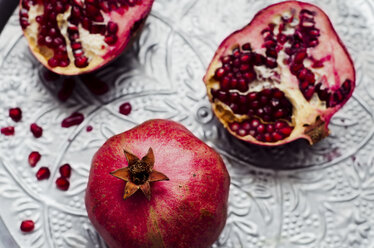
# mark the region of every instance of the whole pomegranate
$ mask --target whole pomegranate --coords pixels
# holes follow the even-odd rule
[[[31,51],[40,62],[49,69],[59,74],[74,75],[92,71],[101,67],[116,57],[121,53],[143,24],[151,9],[154,0],[37,0],[20,0],[20,23],[30,47]]]
[[[85,199],[88,216],[94,226],[111,248],[138,248],[156,247],[173,248],[210,247],[217,238],[224,227],[227,215],[227,205],[230,179],[225,166],[220,156],[211,148],[197,138],[183,126],[172,121],[164,120],[150,120],[132,129],[111,138],[98,150],[93,159]]]
[[[337,35],[327,15],[319,8],[311,4],[295,1],[286,1],[281,3],[272,5],[260,11],[246,27],[232,34],[224,40],[218,49],[210,65],[204,78],[210,100],[213,104],[213,111],[230,133],[240,139],[251,143],[268,146],[281,145],[301,138],[307,140],[312,144],[320,140],[329,134],[328,125],[331,118],[347,101],[351,96],[355,87],[355,72],[353,63],[346,49]]]

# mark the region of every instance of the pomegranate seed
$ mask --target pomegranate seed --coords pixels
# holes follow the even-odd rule
[[[117,41],[117,36],[112,35],[110,36],[106,36],[104,40],[108,45],[114,45]]]
[[[132,107],[130,103],[129,102],[125,102],[127,103],[122,103],[124,104],[120,105],[119,109],[119,113],[123,114],[124,115],[129,115],[131,113]]]
[[[302,63],[305,58],[307,57],[307,53],[304,51],[297,53],[294,58],[294,62],[297,63]]]
[[[248,94],[248,97],[249,101],[253,101],[257,99],[257,93],[256,92],[252,92]]]
[[[108,32],[112,34],[116,34],[118,30],[118,25],[115,23],[110,21],[109,23],[108,21],[107,28]]]
[[[218,94],[217,98],[221,101],[224,102],[228,100],[228,96],[227,92],[223,91],[219,91]]]
[[[39,180],[44,180],[49,178],[50,176],[50,172],[49,168],[45,167],[41,167],[37,172],[36,174],[36,178]]]
[[[230,124],[230,129],[235,132],[237,132],[239,130],[240,126],[238,123],[234,123]]]
[[[264,133],[265,131],[265,125],[261,124],[259,126],[258,124],[257,131],[260,133]]]
[[[48,65],[53,68],[57,67],[59,63],[59,61],[55,58],[53,57],[48,60]]]
[[[274,132],[272,133],[272,137],[274,141],[278,141],[283,139],[283,136],[281,134]]]
[[[1,128],[1,133],[6,136],[10,136],[14,135],[15,131],[15,130],[13,126],[9,126],[7,127]]]
[[[274,90],[273,97],[277,99],[281,99],[281,98],[285,97],[285,95],[282,91],[278,90],[276,90],[275,92]]]
[[[285,136],[289,136],[291,134],[292,130],[292,128],[290,127],[286,127],[282,128],[278,131]]]
[[[304,91],[306,92],[303,92],[304,96],[307,100],[310,100],[312,97],[315,91],[315,88],[312,86],[311,86]]]
[[[273,140],[273,139],[270,133],[265,133],[264,136],[264,140],[267,142],[272,142]]]
[[[34,230],[35,226],[34,221],[30,220],[26,220],[22,221],[22,222],[20,226],[21,231],[24,232],[30,232]]]
[[[36,138],[40,138],[42,136],[43,130],[42,128],[35,123],[34,123],[30,125],[30,130],[34,136]]]
[[[251,126],[253,129],[257,128],[260,124],[259,120],[255,119],[252,119],[251,123],[250,121]]]
[[[215,73],[216,79],[218,79],[222,78],[225,74],[226,73],[224,69],[222,68],[220,68],[216,70],[216,75]]]
[[[230,55],[223,57],[221,60],[223,64],[229,64],[231,61],[232,60]]]
[[[281,118],[285,116],[285,111],[283,109],[279,109],[274,113],[274,117],[277,118]]]
[[[38,163],[41,158],[41,154],[39,153],[40,152],[34,151],[30,153],[28,157],[28,162],[31,167],[35,167],[37,163]]]
[[[88,58],[84,56],[80,56],[82,57],[76,57],[75,62],[76,67],[81,68],[88,66]]]
[[[16,122],[20,121],[22,118],[22,113],[21,109],[17,107],[18,108],[13,108],[9,109],[9,115],[12,120]]]
[[[88,132],[91,132],[93,129],[94,128],[90,125],[86,127],[86,131]]]
[[[275,128],[278,130],[282,128],[288,126],[286,125],[288,124],[283,121],[276,121],[275,124]]]
[[[65,178],[69,178],[71,174],[71,166],[69,164],[66,164],[62,165],[59,169],[59,171],[61,175],[61,177]]]
[[[77,125],[81,124],[84,120],[84,115],[78,112],[74,112],[74,113],[67,117],[62,121],[61,126],[64,128],[68,128]]]
[[[242,45],[242,50],[251,51],[252,50],[251,47],[250,43],[246,43]]]
[[[250,55],[248,54],[244,54],[240,57],[240,61],[243,63],[246,63],[250,61]]]
[[[251,127],[249,122],[244,122],[243,124],[242,122],[241,128],[248,131],[248,129],[249,131]]]
[[[55,182],[58,189],[63,190],[61,191],[66,191],[68,190],[70,185],[69,181],[65,178],[64,177],[60,177],[58,178],[57,178],[56,182]]]
[[[274,132],[275,129],[273,124],[268,124],[266,127],[266,132],[270,133]]]
[[[237,133],[238,133],[239,136],[243,136],[242,137],[247,135],[247,131],[244,129],[239,129]]]

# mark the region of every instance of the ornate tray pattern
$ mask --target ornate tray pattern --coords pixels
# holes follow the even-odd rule
[[[304,142],[298,142],[278,148],[261,148],[242,143],[229,135],[212,115],[202,80],[205,69],[220,41],[231,32],[245,25],[258,10],[277,1],[239,0],[234,1],[218,0],[157,0],[140,38],[134,46],[108,67],[98,72],[96,76],[107,83],[109,91],[102,95],[95,95],[76,77],[77,84],[72,97],[65,102],[58,101],[57,95],[63,78],[52,80],[45,76],[45,69],[32,57],[21,34],[17,16],[13,16],[0,37],[0,126],[13,125],[7,116],[8,107],[20,106],[24,114],[23,121],[16,125],[16,135],[12,137],[0,136],[0,216],[4,224],[0,225],[1,241],[5,247],[21,246],[30,248],[43,247],[106,247],[87,219],[84,204],[84,193],[91,158],[96,149],[109,137],[151,118],[168,118],[182,123],[202,139],[222,154],[232,178],[229,213],[227,224],[220,238],[213,247],[278,248],[308,247],[313,248],[374,248],[374,135],[374,2],[370,0],[322,0],[317,2],[329,15],[355,61],[358,86],[352,99],[334,118],[330,126],[332,135],[312,148]],[[43,155],[39,165],[48,165],[53,173],[48,181],[37,182],[34,175],[37,168],[30,168],[27,164],[27,156],[33,150],[38,150]],[[62,192],[54,187],[59,165],[68,162],[73,166],[70,191]],[[75,111],[83,112],[86,118],[80,126],[64,129],[60,127],[61,120]],[[19,222],[27,217],[36,220],[36,230],[26,236],[19,231]],[[29,124],[35,121],[44,128],[44,133],[41,139],[34,139],[29,131]],[[119,105],[127,101],[133,105],[133,112],[128,116],[120,115],[117,110]],[[85,130],[88,124],[93,127],[92,133]],[[8,231],[13,240],[6,237]]]

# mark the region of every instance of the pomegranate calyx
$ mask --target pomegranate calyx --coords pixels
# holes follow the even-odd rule
[[[166,175],[153,169],[155,159],[154,158],[154,154],[152,148],[149,148],[147,155],[140,159],[132,153],[125,150],[124,151],[125,156],[128,163],[128,167],[122,168],[112,172],[110,174],[126,182],[124,195],[123,197],[124,201],[140,189],[144,194],[149,201],[151,197],[150,182],[164,181],[169,179]]]
[[[313,124],[314,125],[307,126],[305,130],[305,134],[310,137],[309,141],[311,145],[312,145],[318,142],[329,135],[329,130],[326,126],[326,124],[319,116]]]

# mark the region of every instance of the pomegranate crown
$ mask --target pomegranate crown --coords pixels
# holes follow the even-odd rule
[[[153,169],[155,159],[154,158],[154,154],[152,148],[149,148],[147,153],[141,160],[136,156],[130,152],[124,149],[125,156],[128,163],[128,167],[122,168],[112,172],[110,174],[126,182],[124,195],[123,198],[125,200],[131,196],[140,189],[144,194],[149,201],[151,197],[150,183],[160,181],[169,180],[169,178],[164,174]]]

